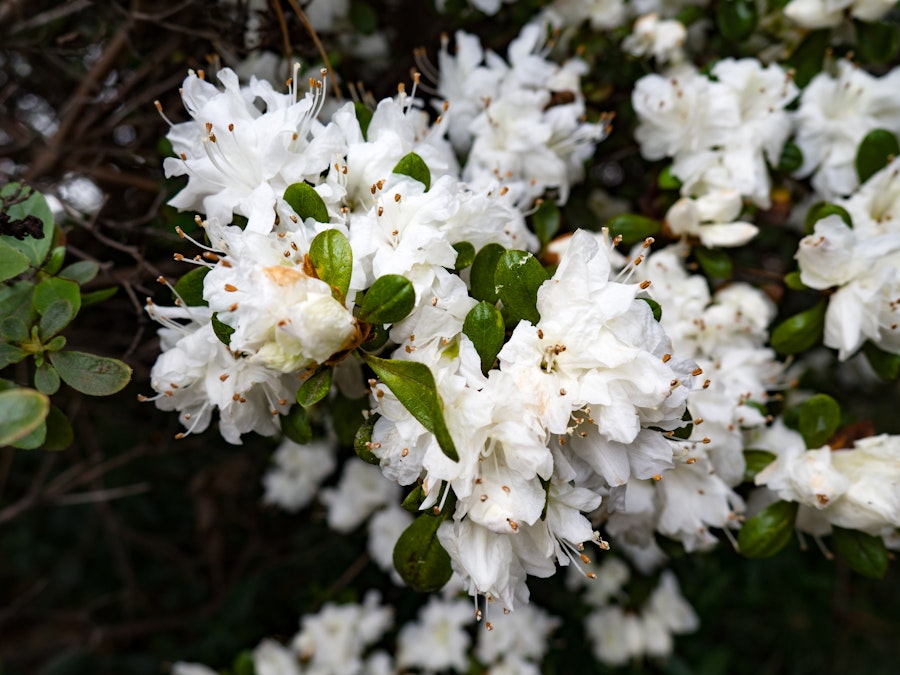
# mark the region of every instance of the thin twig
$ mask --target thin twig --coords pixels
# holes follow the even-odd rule
[[[152,487],[150,483],[141,483],[132,485],[115,488],[105,488],[94,490],[89,492],[73,493],[57,497],[52,503],[55,505],[73,505],[104,502],[148,492]]]
[[[338,101],[342,100],[342,95],[340,89],[337,84],[337,75],[332,67],[326,52],[316,32],[302,8],[297,0],[288,0],[289,3],[312,39],[323,60],[325,67],[332,76],[332,87],[334,95]]]

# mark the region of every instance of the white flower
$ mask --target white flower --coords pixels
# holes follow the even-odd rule
[[[393,550],[402,533],[413,521],[413,516],[403,508],[389,505],[376,512],[370,519],[368,525],[368,544],[367,548],[370,556],[383,571],[390,573],[396,582],[400,579],[394,568],[393,559]]]
[[[698,237],[703,245],[709,247],[732,247],[744,245],[758,233],[758,228],[750,223],[737,220],[743,208],[740,194],[733,190],[718,190],[695,199],[688,197],[681,197],[669,210],[666,215],[666,223],[675,234]]]
[[[560,619],[553,617],[531,603],[508,614],[499,614],[490,617],[492,631],[479,631],[477,645],[474,651],[476,658],[484,665],[496,664],[502,660],[513,656],[519,659],[527,659],[539,663],[543,658],[548,646],[548,637],[561,623]]]
[[[660,20],[658,15],[652,13],[640,17],[635,23],[631,32],[622,43],[622,50],[636,57],[649,56],[655,58],[658,65],[662,65],[670,61],[678,62],[684,59],[683,46],[687,37],[687,32],[683,24],[674,20]]]
[[[265,639],[254,649],[252,655],[255,675],[301,675],[301,670],[296,655],[291,651],[272,639]]]
[[[320,499],[328,509],[328,526],[339,532],[346,533],[356,528],[377,509],[396,502],[400,495],[400,488],[394,483],[385,479],[378,468],[361,462],[347,462],[336,488],[324,489],[320,492]]]
[[[841,24],[848,9],[851,17],[865,21],[876,21],[886,14],[896,3],[891,0],[792,0],[784,8],[784,15],[805,28],[815,29],[835,27]]]
[[[584,623],[585,629],[592,643],[594,656],[606,665],[617,666],[625,665],[632,659],[643,655],[644,635],[639,617],[632,613],[627,613],[617,606],[608,606],[596,610],[587,616]]]
[[[465,601],[445,601],[432,596],[429,601],[419,612],[417,621],[405,624],[398,635],[397,664],[401,668],[419,667],[429,672],[443,671],[451,668],[458,672],[464,672],[467,668],[467,654],[471,640],[464,628],[473,622],[473,612],[471,604]]]
[[[269,469],[263,478],[265,493],[263,499],[264,503],[276,505],[290,512],[296,512],[308,505],[315,495],[321,482],[333,471],[336,465],[335,451],[331,442],[326,440],[315,440],[306,445],[300,445],[288,439],[284,439],[273,456],[275,466]]]

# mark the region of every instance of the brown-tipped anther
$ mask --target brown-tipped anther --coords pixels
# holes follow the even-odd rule
[[[691,375],[696,377],[697,376],[701,375],[703,372],[702,368],[698,367],[691,372]]]
[[[663,355],[662,359],[663,363],[667,363],[672,357],[672,355],[668,353],[667,353]]]
[[[230,284],[225,284],[223,289],[227,292],[236,292],[238,289],[234,285]]]
[[[644,280],[646,281],[642,281],[639,285],[642,290],[645,290],[650,287],[652,281],[648,280]]]

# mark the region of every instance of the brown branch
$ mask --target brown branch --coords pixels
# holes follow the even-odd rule
[[[337,84],[337,75],[332,67],[327,54],[314,28],[297,0],[288,0],[289,3],[312,39],[323,60],[325,67],[332,76],[332,87],[334,95],[339,101],[343,99],[340,89]]]

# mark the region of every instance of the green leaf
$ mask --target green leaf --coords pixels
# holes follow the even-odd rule
[[[459,271],[469,266],[473,263],[475,256],[475,248],[470,242],[458,242],[452,246],[457,252],[457,257],[454,266],[455,271]]]
[[[61,299],[53,301],[44,311],[42,314],[39,326],[41,339],[45,341],[57,334],[71,322],[75,315],[74,309],[71,302]]]
[[[378,17],[377,13],[369,3],[365,2],[354,1],[350,5],[348,16],[349,21],[356,31],[364,35],[372,35],[378,30]]]
[[[34,383],[36,388],[43,393],[49,395],[55,394],[59,390],[60,384],[60,378],[56,370],[48,363],[44,362],[35,370]]]
[[[514,250],[505,252],[498,261],[495,276],[495,282],[498,294],[505,308],[513,320],[525,319],[535,325],[541,319],[536,307],[538,289],[550,277],[543,266],[531,253]]]
[[[826,308],[826,302],[822,301],[813,307],[792,316],[780,323],[772,332],[770,340],[772,347],[782,354],[796,354],[807,350],[820,342],[824,329],[824,323]]]
[[[731,277],[733,272],[733,264],[729,255],[720,249],[714,249],[697,247],[693,251],[695,257],[705,275],[710,278],[723,279]]]
[[[55,246],[50,252],[50,254],[42,268],[42,271],[49,275],[56,275],[61,270],[66,254],[65,246]]]
[[[493,366],[495,360],[504,343],[505,333],[504,321],[500,311],[493,304],[483,301],[471,309],[464,320],[463,332],[472,342],[481,360],[482,371],[486,374]]]
[[[326,282],[331,287],[334,297],[340,302],[345,303],[348,291],[352,272],[353,259],[351,246],[347,238],[340,231],[332,229],[319,233],[313,240],[310,246],[309,257],[318,278]]]
[[[434,592],[443,587],[451,577],[452,571],[450,557],[438,540],[437,531],[444,520],[443,516],[425,512],[418,516],[401,535],[394,548],[393,560],[396,570],[407,585],[418,592]]]
[[[671,171],[671,165],[667,165],[660,173],[657,179],[657,184],[660,189],[665,190],[680,190],[682,183]]]
[[[71,445],[74,439],[74,433],[70,422],[63,412],[56,406],[51,403],[48,416],[45,421],[46,425],[46,435],[41,449],[52,451],[60,451],[65,449]]]
[[[211,269],[204,266],[200,266],[191,270],[179,278],[174,285],[174,289],[176,294],[186,306],[209,306],[203,297],[204,279]]]
[[[721,33],[728,40],[734,42],[741,42],[751,35],[757,25],[758,15],[756,3],[752,0],[723,0],[719,5],[717,16],[717,23]]]
[[[354,103],[355,112],[364,139],[366,140],[368,128],[373,116],[373,112],[363,103],[359,101]]]
[[[43,195],[36,191],[32,191],[28,198],[7,208],[6,212],[11,220],[20,220],[30,215],[34,216],[41,220],[43,227],[43,238],[38,239],[28,236],[21,240],[7,237],[4,241],[27,257],[31,265],[35,267],[41,267],[53,243],[54,223],[52,212]],[[11,198],[20,195],[20,191],[23,186],[19,183],[9,183],[0,190],[0,197]]]
[[[801,88],[806,86],[813,77],[821,71],[826,52],[830,45],[831,29],[823,29],[810,32],[794,51],[787,60],[787,65],[794,69],[794,81]]]
[[[13,388],[0,392],[0,446],[6,446],[17,442],[31,434],[42,425],[49,412],[50,404],[47,396],[35,390],[26,388]]]
[[[46,420],[42,420],[38,426],[26,435],[10,445],[16,448],[30,450],[39,448],[45,442],[47,431]]]
[[[28,356],[28,353],[16,346],[4,342],[0,342],[0,369],[4,368],[9,365],[21,362],[23,360]]]
[[[496,288],[495,275],[498,262],[507,249],[498,244],[492,242],[482,248],[475,257],[470,274],[471,296],[477,300],[495,303],[499,298]]]
[[[16,316],[27,325],[31,325],[36,317],[36,312],[33,307],[33,302],[35,286],[33,282],[24,280],[9,284],[0,284],[0,316],[5,317]]]
[[[415,362],[384,359],[363,353],[363,359],[382,381],[393,393],[404,407],[430,432],[434,434],[444,454],[453,461],[459,461],[459,457],[443,416],[442,406],[431,370],[424,364]]]
[[[84,260],[74,263],[66,267],[57,275],[75,282],[79,284],[84,284],[94,279],[99,271],[99,267],[96,262]]]
[[[894,22],[876,21],[863,21],[855,20],[854,25],[856,32],[856,43],[855,48],[857,57],[864,62],[881,64],[891,62],[895,57],[900,47],[900,28]]]
[[[395,323],[405,318],[409,315],[415,305],[415,290],[411,281],[403,276],[394,274],[388,274],[376,279],[363,298],[359,313],[359,319],[364,322],[378,324]]]
[[[426,191],[430,188],[431,182],[431,177],[429,168],[422,158],[414,152],[410,152],[399,160],[397,164],[393,167],[392,173],[404,175],[411,177],[424,185]]]
[[[13,278],[26,271],[29,267],[29,258],[23,253],[7,243],[6,240],[0,240],[0,282]]]
[[[798,416],[798,429],[802,435],[808,448],[815,449],[822,447],[837,430],[841,420],[841,412],[839,404],[831,397],[825,394],[816,394],[800,406]]]
[[[803,155],[802,150],[794,143],[788,140],[783,147],[777,166],[777,170],[781,172],[791,174],[800,169],[803,163]]]
[[[885,167],[892,158],[900,155],[900,145],[896,136],[888,130],[882,129],[875,129],[867,134],[863,139],[857,151],[855,162],[855,166],[860,183],[864,183],[873,175]]]
[[[849,213],[842,207],[828,202],[816,202],[808,211],[804,221],[804,234],[810,234],[814,232],[815,223],[822,219],[832,215],[836,215],[840,217],[848,227],[853,228],[852,218]]]
[[[745,462],[745,469],[743,481],[753,483],[755,476],[773,461],[776,459],[776,455],[770,451],[755,449],[748,449],[743,451]]]
[[[86,293],[82,293],[82,308],[87,307],[101,302],[112,297],[116,294],[118,287],[115,286]]]
[[[215,335],[224,345],[229,346],[231,337],[236,329],[218,319],[218,313],[216,312],[211,315],[211,324]]]
[[[533,215],[532,220],[533,229],[543,247],[550,242],[559,230],[561,222],[561,213],[559,208],[554,201],[544,200],[540,205]]]
[[[353,446],[356,455],[365,462],[376,466],[380,464],[380,459],[372,452],[371,445],[371,439],[375,423],[380,415],[370,415],[358,428],[353,439]]]
[[[840,557],[845,560],[854,571],[866,577],[874,579],[881,579],[885,576],[888,566],[888,554],[882,537],[869,534],[854,530],[833,526],[832,531],[832,540],[835,550]]]
[[[426,497],[424,490],[421,484],[417,484],[404,499],[401,504],[402,507],[409,512],[415,514],[419,513],[420,507]]]
[[[366,352],[374,353],[380,350],[387,342],[389,338],[389,330],[385,328],[383,324],[376,324],[371,326],[369,335],[361,346]]]
[[[244,650],[235,657],[232,667],[233,675],[256,675],[256,669],[252,652]]]
[[[862,351],[870,365],[877,374],[884,379],[889,380],[897,379],[900,374],[900,355],[885,352],[869,341],[863,345]]]
[[[328,224],[330,220],[326,204],[312,186],[304,182],[289,185],[284,194],[284,199],[301,220],[311,218],[317,222]]]
[[[662,315],[662,308],[660,304],[651,298],[643,297],[636,298],[645,302],[650,306],[654,318],[658,323],[661,319]]]
[[[333,368],[330,366],[318,366],[315,372],[302,383],[297,393],[296,399],[298,404],[305,407],[311,406],[318,402],[327,396],[331,388],[333,379]]]
[[[790,289],[795,291],[810,290],[802,281],[800,272],[796,270],[789,273],[784,277],[785,285]]]
[[[285,436],[297,444],[304,445],[308,443],[312,440],[312,431],[307,410],[302,406],[298,405],[292,407],[289,412],[281,417],[281,429]]]
[[[60,300],[67,301],[71,304],[73,318],[81,308],[81,297],[79,285],[74,282],[56,277],[49,277],[42,280],[35,288],[34,305],[39,314],[43,315],[53,303]]]
[[[64,336],[56,336],[43,345],[46,351],[58,351],[65,347],[67,341]]]
[[[798,503],[779,501],[770,505],[752,517],[745,521],[738,535],[739,552],[747,558],[764,558],[773,556],[787,545],[793,533],[798,507]]]
[[[50,361],[55,367],[63,381],[77,391],[91,396],[104,396],[113,394],[124,388],[131,379],[132,369],[120,360],[76,351],[66,351],[49,353]]]
[[[18,317],[14,316],[4,318],[0,325],[0,335],[8,342],[14,342],[21,343],[29,339],[29,333],[27,325]]]
[[[661,222],[638,214],[622,214],[611,218],[607,222],[607,227],[612,237],[621,236],[623,244],[634,244],[658,233],[661,228]]]

